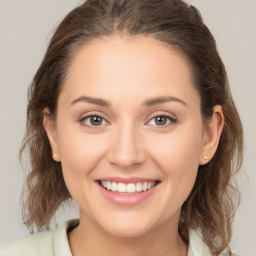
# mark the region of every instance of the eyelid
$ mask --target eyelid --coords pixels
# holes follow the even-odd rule
[[[169,127],[169,126],[174,124],[177,123],[177,117],[173,114],[172,114],[165,112],[158,111],[158,112],[151,115],[150,116],[148,119],[150,119],[145,123],[148,123],[153,119],[160,116],[162,117],[166,117],[169,118],[170,122],[170,124],[159,126],[160,125],[150,125],[153,126],[157,127],[157,129],[165,128]]]
[[[157,112],[152,114],[148,117],[148,121],[145,123],[148,123],[153,119],[160,116],[169,118],[170,122],[170,124],[164,125],[150,125],[161,129],[162,128],[166,128],[176,123],[177,121],[177,117],[173,114],[168,113],[168,112],[159,111]],[[82,124],[83,120],[84,120],[89,117],[94,116],[96,116],[102,118],[105,122],[109,124],[108,120],[103,116],[105,115],[96,111],[93,111],[82,115],[78,120],[81,124],[87,127],[94,129],[100,129],[107,125],[102,125],[98,126],[88,125],[84,123]]]
[[[88,127],[92,129],[101,129],[101,128],[106,125],[102,125],[98,126],[89,125],[83,122],[86,119],[90,117],[96,116],[101,118],[107,123],[109,123],[106,118],[105,118],[103,114],[99,114],[99,112],[93,111],[82,115],[80,115],[82,116],[78,118],[78,122],[82,125],[85,125],[83,126]]]
[[[172,114],[168,112],[162,111],[158,111],[156,112],[152,113],[154,114],[149,115],[148,119],[150,120],[155,117],[160,116],[165,116],[169,117],[174,120],[178,120],[177,119],[176,115]]]
[[[87,111],[89,112],[84,112],[84,113],[80,115],[78,119],[82,119],[87,117],[90,116],[97,116],[101,117],[106,120],[107,118],[106,119],[105,114],[99,111]]]

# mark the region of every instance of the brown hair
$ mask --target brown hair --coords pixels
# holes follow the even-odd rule
[[[193,190],[183,205],[180,219],[179,232],[184,240],[188,241],[188,228],[200,229],[204,240],[208,245],[215,256],[227,247],[231,239],[232,231],[231,227],[235,211],[239,201],[239,193],[235,184],[231,179],[241,166],[243,151],[243,134],[241,122],[231,95],[225,68],[217,51],[214,38],[202,19],[198,9],[180,0],[89,0],[68,14],[58,27],[51,41],[44,58],[35,76],[29,89],[29,102],[27,112],[27,127],[20,154],[22,154],[27,147],[30,151],[31,171],[27,177],[23,193],[25,199],[23,203],[23,219],[28,228],[36,226],[38,230],[48,229],[50,222],[59,206],[71,197],[63,179],[61,164],[55,162],[52,158],[51,148],[43,124],[43,108],[48,107],[53,117],[56,111],[58,96],[72,60],[81,47],[90,41],[103,37],[122,36],[133,36],[137,35],[151,37],[180,52],[187,57],[192,67],[196,86],[201,97],[201,109],[202,117],[206,120],[212,117],[213,106],[220,104],[223,108],[225,123],[216,154],[208,164],[199,167],[197,178]]]

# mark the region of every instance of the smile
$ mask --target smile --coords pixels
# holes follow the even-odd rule
[[[103,180],[97,180],[96,183],[98,186],[99,190],[104,198],[110,202],[120,206],[132,206],[137,205],[141,203],[147,199],[151,198],[159,186],[158,185],[162,182],[158,180],[150,180],[133,178],[129,179],[123,179],[117,178],[109,179],[107,178]]]
[[[127,184],[114,182],[108,181],[99,181],[100,185],[104,188],[110,191],[117,193],[135,194],[139,193],[144,192],[153,188],[157,183],[157,181],[149,182],[127,183],[129,184]]]

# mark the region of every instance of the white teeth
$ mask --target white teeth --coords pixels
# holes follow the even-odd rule
[[[107,181],[107,190],[111,190],[112,186],[111,182]]]
[[[142,190],[142,184],[141,183],[137,183],[136,186],[136,190],[137,192],[141,192]]]
[[[148,189],[150,189],[157,183],[155,182],[152,182],[148,183],[148,187],[147,185]]]
[[[115,192],[116,191],[118,190],[118,186],[116,182],[112,182],[112,185],[111,190]]]
[[[118,192],[126,192],[126,185],[122,183],[118,183],[117,188],[118,188]]]
[[[132,193],[134,193],[136,191],[135,186],[135,184],[127,184],[126,187],[127,192]]]
[[[134,183],[125,184],[123,183],[119,183],[108,181],[101,181],[101,185],[108,190],[110,190],[114,192],[123,193],[138,193],[144,191],[146,191],[152,188],[156,185],[156,181],[152,182]]]
[[[147,189],[147,182],[144,182],[142,187],[143,191],[146,191]]]

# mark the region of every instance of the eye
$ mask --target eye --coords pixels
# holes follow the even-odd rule
[[[150,119],[149,123],[150,125],[159,126],[168,126],[168,124],[175,123],[177,122],[177,120],[170,116],[164,115],[158,115]]]
[[[107,123],[104,118],[98,115],[88,115],[90,116],[83,117],[80,121],[80,123],[85,125],[88,126],[96,127],[98,126],[105,125]]]

